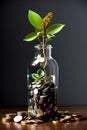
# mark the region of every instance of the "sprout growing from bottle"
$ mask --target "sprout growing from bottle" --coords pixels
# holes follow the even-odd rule
[[[53,17],[53,13],[51,12],[49,12],[46,16],[42,18],[39,14],[31,10],[29,10],[28,13],[28,20],[33,27],[34,29],[34,31],[30,33],[26,36],[25,35],[24,41],[29,42],[30,42],[37,39],[42,46],[43,60],[44,58],[43,62],[44,60],[42,68],[44,70],[38,70],[36,74],[34,74],[36,73],[32,74],[32,78],[35,79],[36,82],[42,82],[40,81],[44,79],[45,81],[47,80],[46,67],[47,58],[46,57],[46,47],[48,42],[52,40],[53,37],[54,39],[55,35],[56,34],[62,30],[65,25],[63,24],[58,23],[50,25],[51,26],[48,26],[50,22],[51,22]],[[43,74],[44,75],[39,75],[39,73]]]

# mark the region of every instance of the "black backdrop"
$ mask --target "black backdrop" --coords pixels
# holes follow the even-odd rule
[[[27,19],[27,13],[28,9],[31,9],[38,13],[43,17],[45,15],[50,11],[53,12],[54,16],[53,21],[55,23],[60,22],[58,23],[63,23],[66,25],[62,31],[58,34],[56,36],[51,42],[51,43],[53,47],[53,56],[57,61],[59,65],[60,71],[60,77],[59,100],[59,104],[62,105],[70,105],[74,104],[87,105],[87,1],[85,0],[34,0],[36,1],[30,0],[12,0],[14,1],[8,0],[3,0],[0,5],[0,45],[1,59],[0,57],[1,64],[0,62],[1,69],[0,74],[1,78],[0,93],[0,105],[25,105],[27,102],[26,93],[26,70],[27,62],[30,62],[34,55],[34,50],[33,46],[37,43],[35,41],[31,43],[27,43],[23,41],[24,36],[29,32],[31,32],[32,28]]]

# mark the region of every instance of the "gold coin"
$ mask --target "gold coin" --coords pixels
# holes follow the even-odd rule
[[[37,115],[37,117],[43,116],[44,114],[42,110],[38,108],[36,111]]]

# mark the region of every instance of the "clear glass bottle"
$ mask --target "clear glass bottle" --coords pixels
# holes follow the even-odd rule
[[[39,44],[38,43],[35,47],[35,56],[30,64],[28,65],[27,70],[27,79],[28,97],[28,113],[30,117],[31,113],[36,118],[40,118],[44,120],[48,119],[52,116],[54,116],[53,113],[54,113],[56,108],[58,105],[58,95],[59,77],[59,68],[57,63],[55,59],[52,57],[51,52],[52,46],[50,45],[46,45],[44,50],[43,51],[43,46]]]

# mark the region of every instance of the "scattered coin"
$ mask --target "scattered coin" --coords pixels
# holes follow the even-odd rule
[[[72,118],[70,117],[72,116],[68,115],[64,117],[64,120],[68,120]]]
[[[37,123],[35,124],[39,123],[43,123],[43,120],[35,119],[31,119],[33,120],[27,120],[27,123]]]
[[[9,121],[13,121],[13,118],[18,114],[14,113],[9,113],[5,114],[5,116],[6,119],[5,120]]]
[[[64,118],[60,118],[59,122],[61,122],[61,123],[65,121]]]
[[[6,117],[3,117],[2,120],[3,123],[11,121],[12,120],[6,119]]]
[[[35,110],[30,107],[29,107],[28,111],[29,111],[27,115],[27,111],[19,111],[16,113],[8,113],[4,115],[6,116],[2,118],[2,121],[3,123],[8,122],[14,121],[15,122],[21,122],[22,124],[37,123],[42,123],[44,120],[44,122],[48,121],[48,120],[53,122],[54,124],[59,122],[61,123],[65,122],[69,122],[82,121],[80,120],[84,119],[81,115],[73,114],[71,114],[67,111],[57,111],[55,112],[51,110],[51,109],[47,111],[46,109],[46,111],[44,110],[43,112],[42,108],[38,108]],[[26,115],[24,119],[23,117],[23,114]],[[51,115],[52,112],[52,117]]]
[[[18,122],[22,121],[23,117],[22,119],[22,116],[15,116],[13,120],[15,121],[13,122]]]

